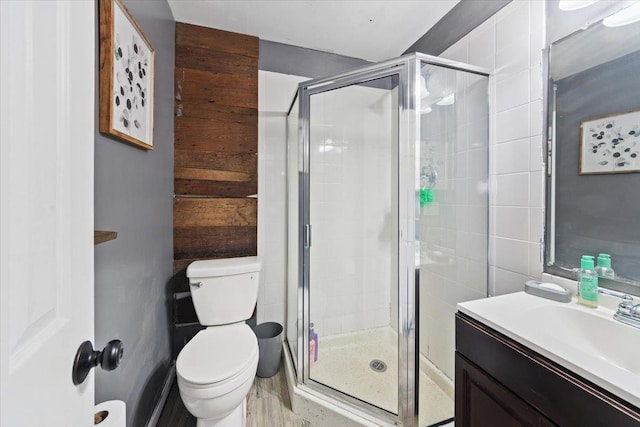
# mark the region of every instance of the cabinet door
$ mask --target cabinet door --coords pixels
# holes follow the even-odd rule
[[[456,427],[473,427],[550,426],[555,425],[534,408],[521,399],[458,353],[456,353],[455,365],[456,369],[456,384],[455,419]]]

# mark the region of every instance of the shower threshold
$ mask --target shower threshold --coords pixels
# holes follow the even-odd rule
[[[336,389],[393,413],[397,411],[398,392],[397,385],[397,335],[392,328],[387,327],[326,337],[322,340],[318,360],[312,368],[310,377],[315,381]],[[420,356],[420,413],[419,426],[445,425],[453,416],[453,384],[427,358]],[[383,373],[369,367],[373,358],[385,362],[388,366]],[[335,421],[316,420],[307,418],[316,425],[337,425]],[[291,377],[293,387],[300,388],[305,386],[295,386],[295,375],[292,367],[291,372],[287,372],[287,378]],[[354,406],[338,402],[343,410],[353,411]],[[317,393],[320,399],[329,399],[316,391],[305,387],[308,391]],[[357,420],[354,425],[369,425],[365,420]],[[299,413],[294,405],[294,412],[306,418],[305,413]],[[379,419],[374,419],[373,425],[381,425]],[[294,395],[290,386],[293,406]],[[285,354],[289,356],[288,348]],[[366,413],[369,418],[373,417]]]

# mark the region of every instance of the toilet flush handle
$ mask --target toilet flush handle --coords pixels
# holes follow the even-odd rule
[[[200,288],[203,284],[202,282],[192,282],[194,283],[190,283],[190,285],[196,287],[196,288]]]

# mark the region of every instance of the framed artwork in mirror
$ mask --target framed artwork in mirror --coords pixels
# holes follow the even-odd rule
[[[101,133],[110,135],[138,147],[148,150],[153,149],[154,70],[154,62],[155,50],[142,30],[121,0],[99,0],[99,118],[99,129]]]
[[[606,174],[640,172],[640,111],[632,111],[582,121],[581,128],[579,170],[580,175],[593,174]]]

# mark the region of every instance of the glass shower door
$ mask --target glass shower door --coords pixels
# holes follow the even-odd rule
[[[370,420],[380,419],[409,426],[439,424],[453,416],[454,313],[457,302],[487,296],[488,182],[488,76],[477,68],[418,54],[414,54],[339,75],[300,83],[297,100],[289,115],[289,211],[289,303],[287,336],[296,368],[297,382],[305,391]]]
[[[308,314],[307,333],[308,380],[393,414],[398,414],[398,137],[398,78],[396,74],[315,92],[309,95],[307,202],[308,226],[303,230],[308,248],[306,272]]]
[[[487,297],[488,255],[488,115],[488,79],[486,75],[448,68],[424,62],[420,66],[421,97],[420,101],[419,168],[418,226],[419,246],[419,392],[419,426],[429,426],[452,418],[454,414],[454,397],[453,393],[455,341],[455,315],[457,303]]]

